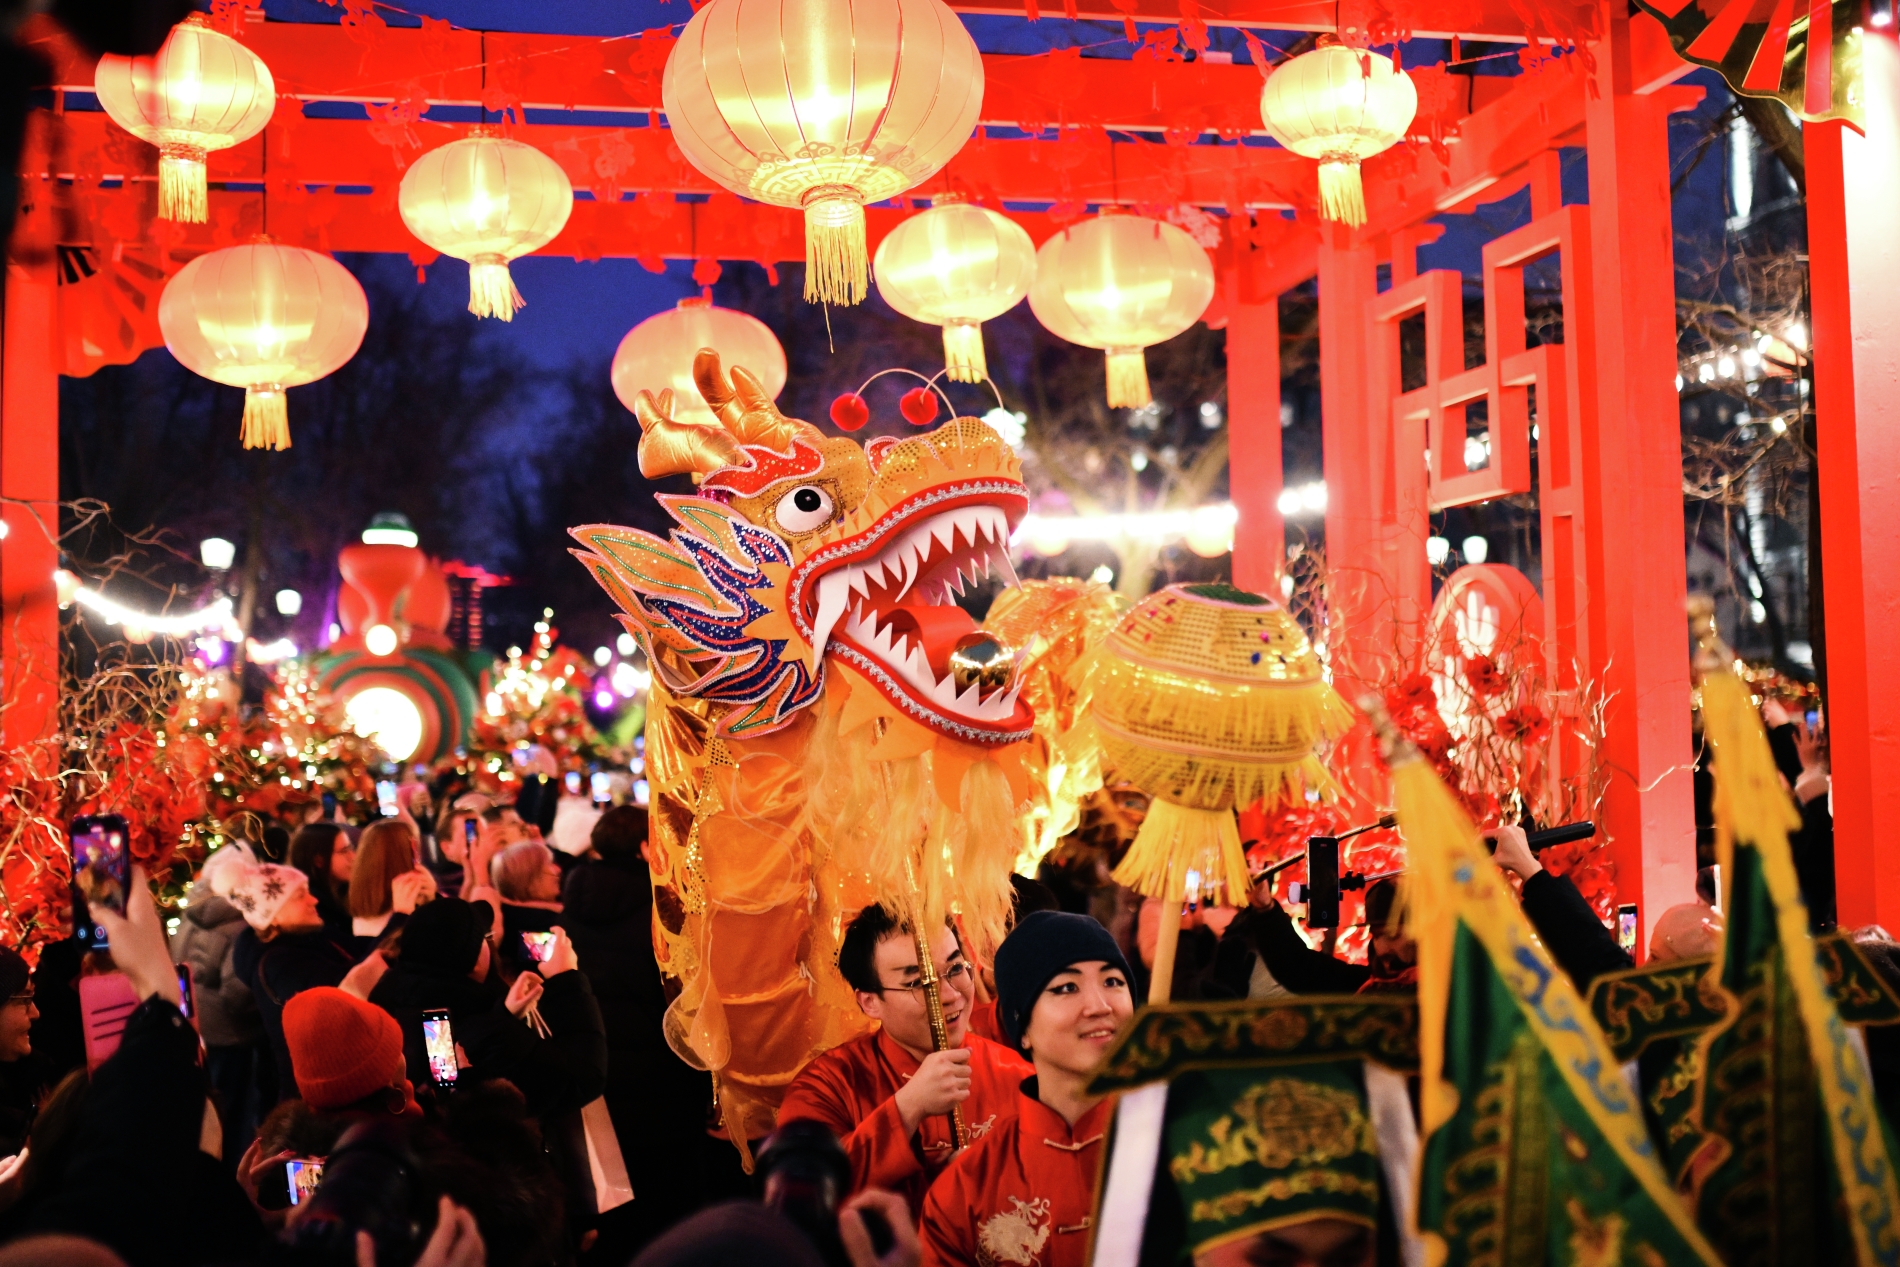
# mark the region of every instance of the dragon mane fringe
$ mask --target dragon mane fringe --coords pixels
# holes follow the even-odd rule
[[[843,891],[845,877],[866,879],[873,898],[904,917],[929,927],[956,915],[972,955],[987,962],[1008,929],[1012,892],[1009,876],[1023,836],[1008,779],[991,761],[974,761],[961,778],[959,805],[947,805],[938,797],[930,752],[886,762],[871,757],[883,724],[875,722],[840,736],[836,713],[818,718],[807,753],[806,777],[813,833],[822,857],[820,896]],[[850,917],[850,911],[831,912],[835,921]]]

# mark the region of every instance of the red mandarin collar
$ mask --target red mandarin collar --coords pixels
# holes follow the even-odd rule
[[[1024,1150],[1078,1152],[1102,1140],[1114,1110],[1115,1096],[1107,1097],[1084,1113],[1072,1127],[1057,1111],[1039,1099],[1036,1092],[1036,1081],[1033,1077],[1021,1083],[1019,1109],[1019,1139]]]

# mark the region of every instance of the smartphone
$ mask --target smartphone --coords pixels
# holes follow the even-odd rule
[[[1617,940],[1622,949],[1634,957],[1638,940],[1638,906],[1634,904],[1622,904],[1617,907]]]
[[[122,913],[130,886],[129,828],[123,815],[108,814],[76,817],[69,831],[73,854],[73,937],[87,950],[107,949],[108,941],[105,930],[92,921],[87,911],[89,904],[101,905]]]
[[[553,951],[555,942],[555,934],[551,932],[530,932],[521,933],[522,940],[529,955],[536,963],[547,963]]]
[[[422,1025],[424,1042],[431,1078],[435,1085],[442,1088],[452,1087],[456,1083],[459,1073],[449,1011],[445,1009],[430,1009],[422,1013]]]
[[[308,1158],[286,1160],[285,1165],[288,1204],[293,1207],[302,1204],[317,1188],[321,1181],[324,1164],[321,1159]]]
[[[331,821],[336,818],[337,810],[337,799],[332,792],[325,791],[321,795],[322,816],[324,821]]]
[[[190,964],[176,964],[175,969],[178,985],[181,1012],[186,1018],[195,1020],[194,984]]]
[[[590,782],[591,799],[596,803],[604,805],[612,800],[612,783],[611,776],[605,772],[596,772],[591,775]]]
[[[464,820],[464,833],[465,845],[472,850],[479,838],[480,830],[479,819],[472,816]]]
[[[1315,836],[1308,839],[1306,854],[1307,877],[1304,892],[1307,904],[1306,923],[1308,928],[1337,928],[1339,923],[1340,883],[1338,838],[1329,836]]]
[[[1811,732],[1818,730],[1820,721],[1820,714],[1818,710],[1810,709],[1805,712],[1805,722],[1807,729]]]
[[[580,796],[582,791],[582,777],[580,771],[567,771],[564,776],[564,786],[566,794],[572,796]]]
[[[377,781],[376,786],[380,815],[385,818],[399,817],[400,807],[397,796],[397,784],[392,781]]]

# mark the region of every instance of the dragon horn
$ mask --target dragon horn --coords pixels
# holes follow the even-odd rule
[[[657,397],[643,389],[636,398],[635,414],[643,430],[637,457],[642,476],[651,479],[687,472],[706,474],[728,466],[745,465],[745,459],[733,437],[721,429],[678,422],[672,418],[673,392],[666,388]]]
[[[704,401],[739,444],[764,446],[780,453],[790,450],[794,438],[802,438],[815,445],[823,440],[821,435],[808,423],[784,417],[759,379],[743,367],[733,365],[728,376],[717,350],[702,347],[695,356],[693,368],[695,382]]]

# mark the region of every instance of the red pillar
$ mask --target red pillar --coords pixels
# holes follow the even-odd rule
[[[1593,531],[1587,535],[1588,629],[1595,677],[1608,702],[1602,764],[1606,774],[1603,818],[1611,839],[1620,899],[1640,904],[1644,946],[1655,918],[1670,905],[1692,900],[1695,868],[1689,660],[1684,620],[1686,586],[1678,397],[1674,390],[1676,335],[1667,120],[1673,100],[1663,95],[1638,95],[1632,82],[1627,6],[1614,0],[1601,8],[1607,37],[1594,47],[1595,80],[1586,102],[1592,280],[1597,321],[1589,377],[1594,378],[1594,418],[1585,422],[1584,500]]]
[[[8,530],[0,542],[0,707],[0,743],[10,747],[51,734],[57,722],[58,614],[52,575],[57,564],[58,500],[58,445],[57,300],[48,199],[23,180],[22,211],[6,263],[4,304],[0,311],[0,499],[0,515]],[[29,124],[28,154],[33,151],[34,129]],[[38,163],[22,163],[23,171],[40,170]]]
[[[1280,338],[1277,295],[1244,297],[1239,282],[1231,280],[1227,340],[1227,423],[1229,435],[1229,496],[1238,513],[1232,562],[1234,583],[1239,587],[1280,598],[1279,581],[1285,556],[1284,523],[1277,501],[1283,486],[1281,421]]]
[[[1837,123],[1806,125],[1810,270],[1824,592],[1838,912],[1841,925],[1900,922],[1900,851],[1889,843],[1900,814],[1900,708],[1896,708],[1892,675],[1900,660],[1900,238],[1894,234],[1893,210],[1900,198],[1900,48],[1869,31],[1863,39],[1865,135]]]
[[[1387,528],[1378,476],[1391,446],[1389,425],[1373,425],[1368,402],[1369,325],[1367,305],[1376,296],[1376,254],[1371,244],[1355,243],[1343,226],[1328,226],[1318,252],[1319,326],[1323,466],[1327,492],[1325,543],[1331,607],[1328,637],[1336,641],[1332,657],[1336,683],[1349,701],[1384,676],[1382,665],[1392,652],[1392,611],[1383,546]]]

